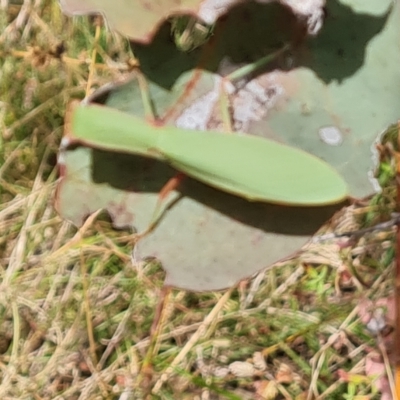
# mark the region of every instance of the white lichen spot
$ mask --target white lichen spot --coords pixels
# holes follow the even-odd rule
[[[306,19],[308,31],[308,34],[315,36],[320,30],[323,24],[324,18],[324,13],[323,9],[325,5],[326,1],[324,0],[304,0],[300,1],[296,0],[280,0],[281,3],[289,6],[296,15],[301,18],[301,17]]]
[[[204,21],[205,23],[210,24],[214,23],[219,17],[227,12],[229,8],[242,1],[243,0],[205,0],[201,2],[200,8],[198,13],[198,17]]]
[[[246,131],[251,122],[261,120],[265,115],[276,103],[278,99],[284,92],[283,87],[275,83],[273,74],[270,75],[268,82],[263,85],[256,80],[252,80],[239,90],[233,100],[233,117],[235,124],[235,129],[238,130]]]
[[[323,24],[324,15],[323,8],[327,0],[277,0],[282,4],[290,8],[299,19],[305,20],[307,26],[308,34],[315,35],[319,32]],[[235,5],[246,2],[244,0],[203,0],[198,13],[198,17],[208,24],[212,24],[222,15]],[[258,0],[259,3],[271,3],[275,0]]]
[[[344,139],[342,134],[340,130],[337,127],[333,126],[326,126],[319,129],[318,134],[322,141],[327,144],[333,146],[338,146],[342,144]]]
[[[60,151],[57,156],[57,161],[58,165],[60,165],[64,166],[66,163],[65,153],[64,151]]]
[[[186,129],[205,130],[207,129],[207,125],[211,117],[214,108],[219,98],[220,92],[220,79],[215,79],[215,84],[213,90],[202,96],[195,101],[188,107],[183,111],[181,115],[177,118],[176,123],[177,127]]]
[[[60,147],[61,151],[62,150],[68,149],[66,148],[71,144],[71,140],[67,137],[64,136],[61,140]]]

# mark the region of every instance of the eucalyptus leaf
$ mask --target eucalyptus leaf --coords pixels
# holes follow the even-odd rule
[[[160,24],[169,17],[176,15],[188,14],[202,21],[208,25],[212,25],[217,19],[225,14],[228,10],[242,2],[241,0],[187,0],[176,1],[172,0],[166,0],[155,2],[150,2],[143,0],[116,0],[112,2],[105,0],[59,0],[64,13],[75,15],[92,14],[99,13],[103,14],[110,26],[129,38],[138,42],[148,43],[152,38]],[[321,0],[308,0],[306,7],[289,0],[278,0],[296,14],[300,20],[305,20],[308,31],[312,34],[317,32],[321,23],[323,13]],[[179,47],[187,50],[200,44],[208,35],[207,29],[195,29],[193,35],[186,40],[182,38],[182,30],[188,27],[183,25],[186,17],[172,25],[179,25],[173,28],[175,39]],[[203,23],[197,23],[204,27]]]
[[[309,238],[342,204],[327,207],[289,207],[248,201],[212,188],[188,177],[177,190],[170,193],[163,201],[160,221],[152,232],[140,239],[135,250],[137,260],[153,257],[159,260],[167,273],[165,284],[194,291],[217,290],[228,287],[298,250]],[[131,228],[140,233],[146,230],[151,222],[157,205],[159,190],[176,174],[175,170],[156,160],[128,154],[95,150],[85,147],[80,147],[62,152],[62,178],[57,193],[56,207],[63,216],[80,226],[88,215],[102,207],[110,213],[116,227]]]

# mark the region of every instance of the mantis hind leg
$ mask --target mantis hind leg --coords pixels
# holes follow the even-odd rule
[[[162,218],[164,214],[180,197],[174,199],[162,209],[163,208],[163,204],[166,200],[169,194],[179,187],[181,183],[186,177],[186,175],[182,173],[175,174],[175,176],[168,180],[166,184],[160,190],[155,208],[152,217],[148,226],[144,231],[136,235],[136,241],[137,241],[155,229],[158,224]]]

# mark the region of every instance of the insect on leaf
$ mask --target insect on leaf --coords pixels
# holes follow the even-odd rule
[[[164,160],[176,169],[218,189],[243,197],[249,200],[267,201],[277,203],[312,206],[341,202],[347,195],[346,184],[337,172],[317,157],[273,141],[253,136],[205,131],[185,130],[169,126],[161,127],[148,124],[136,117],[102,106],[93,105],[76,108],[73,113],[69,139],[88,146],[111,151],[143,155]]]

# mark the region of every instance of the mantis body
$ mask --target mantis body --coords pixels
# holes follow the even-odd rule
[[[332,167],[320,159],[305,152],[274,141],[249,135],[235,134],[230,135],[218,132],[181,129],[170,126],[157,126],[131,115],[100,105],[77,106],[73,112],[70,133],[65,139],[64,144],[78,143],[92,147],[116,152],[136,154],[164,161],[179,171],[216,188],[247,199],[251,201],[261,201],[292,205],[313,206],[337,203],[347,197],[347,189],[344,180]]]

